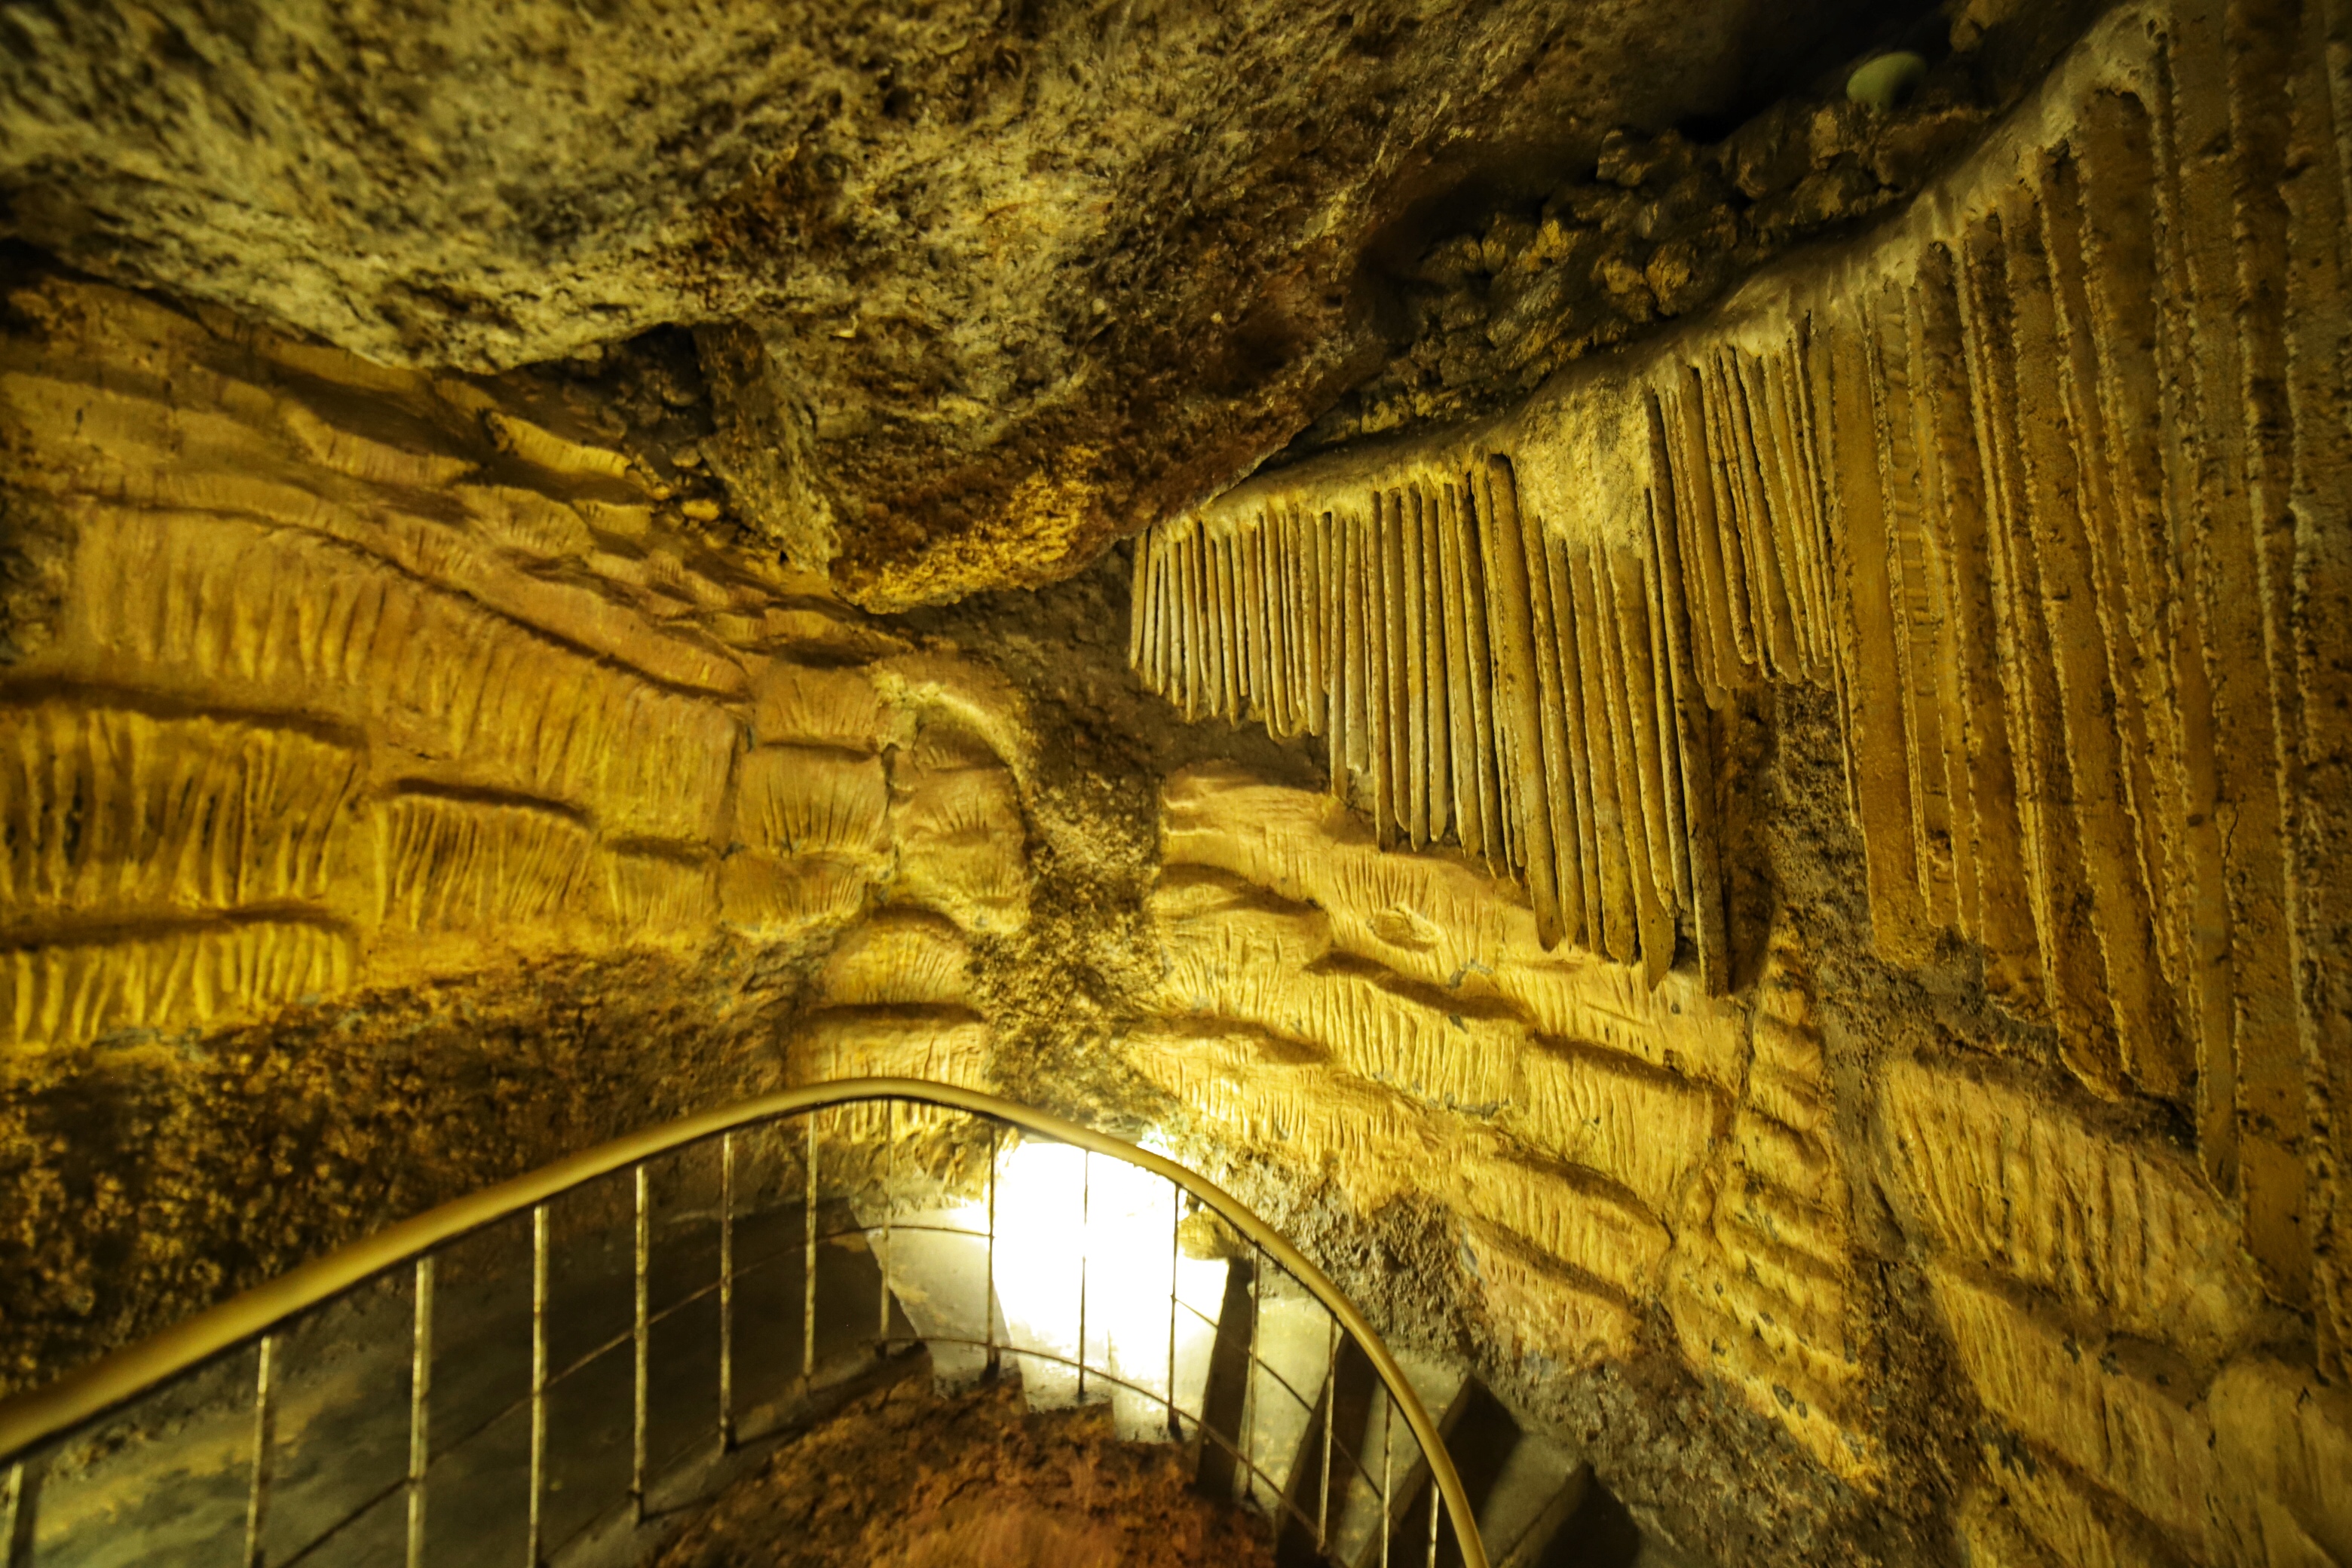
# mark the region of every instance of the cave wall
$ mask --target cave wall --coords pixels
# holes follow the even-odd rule
[[[2117,10],[1960,166],[1868,236],[1791,258],[1723,301],[1480,424],[1284,468],[1139,539],[1118,573],[889,617],[848,608],[824,575],[774,563],[775,520],[747,502],[742,334],[712,331],[624,393],[638,348],[492,376],[383,367],[289,332],[11,258],[0,366],[3,544],[0,794],[0,1383],[28,1385],[391,1219],[631,1127],[780,1083],[880,1069],[955,1079],[1173,1138],[1301,1239],[1402,1341],[1461,1357],[1581,1449],[1653,1531],[1699,1561],[2352,1563],[2341,1241],[2340,672],[2347,47],[2339,5],[2213,12],[2186,1]]]
[[[0,1073],[5,1073],[5,1382],[26,1384],[373,1226],[656,1117],[787,1081],[887,1069],[977,1082],[989,1035],[971,998],[971,942],[1019,932],[1030,910],[1022,792],[1033,749],[1020,697],[989,668],[897,635],[725,544],[722,489],[625,451],[599,392],[380,368],[344,353],[51,270],[11,278],[0,362],[0,493],[15,552],[0,705]]]
[[[2347,306],[2344,272],[2352,97],[2341,8],[2179,4],[2114,10],[1969,160],[1867,237],[1769,270],[1675,332],[1566,373],[1507,416],[1267,474],[1151,532],[1135,556],[1134,664],[1179,709],[1307,737],[1329,762],[1329,803],[1203,776],[1167,797],[1168,1023],[1139,1058],[1203,1123],[1335,1183],[1366,1211],[1410,1192],[1436,1197],[1461,1235],[1460,1279],[1498,1348],[1566,1370],[1676,1352],[1889,1521],[1939,1489],[1970,1562],[2342,1562],[2352,1544],[2342,1176],[2347,1050],[2342,844]],[[1636,999],[1582,1017],[1524,977],[1540,970]],[[1660,1471],[1626,1495],[1691,1521]]]
[[[1149,984],[1142,898],[1154,872],[1159,779],[1205,756],[1237,757],[1286,784],[1320,782],[1309,762],[1260,736],[1177,724],[1123,667],[1121,570],[892,618],[844,605],[823,575],[776,563],[711,454],[740,439],[723,385],[731,348],[660,334],[496,378],[394,369],[230,315],[116,287],[13,254],[0,296],[0,1388],[28,1388],[394,1220],[628,1131],[785,1084],[879,1072],[1000,1084],[1040,1105],[1099,1117],[1146,1114],[1141,1080],[1098,1049]]]
[[[1491,1378],[1591,1445],[1612,1485],[1654,1531],[1703,1559],[1943,1561],[1960,1540],[1974,1561],[2290,1563],[2304,1540],[2340,1554],[2352,1408],[2315,1374],[2307,1326],[2267,1300],[2238,1215],[2159,1116],[2101,1102],[2068,1081],[2051,1038],[2011,1028],[1972,999],[1968,973],[1894,970],[1870,953],[1866,909],[1794,896],[1771,908],[1755,981],[1717,999],[1685,968],[1651,989],[1638,968],[1541,945],[1526,894],[1452,849],[1381,851],[1360,819],[1328,796],[1214,766],[1180,773],[1165,796],[1165,865],[1150,905],[1164,933],[1165,982],[1124,1049],[1205,1149],[1243,1152],[1231,1178],[1274,1211],[1311,1193],[1349,1216],[1390,1216],[1370,1239],[1336,1226],[1342,1278],[1415,1334],[1469,1346]],[[1810,754],[1773,758],[1755,786],[1790,807],[1835,777],[1834,728],[1814,717]],[[1809,860],[1823,880],[1859,869],[1859,844],[1743,837],[1775,869]],[[1633,1379],[1638,1403],[1684,1402],[1683,1430],[1641,1436],[1614,1380]],[[1406,1306],[1417,1292],[1460,1312]]]

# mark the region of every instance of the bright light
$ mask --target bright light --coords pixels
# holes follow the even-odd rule
[[[1086,1397],[1112,1402],[1118,1430],[1129,1436],[1164,1436],[1172,1347],[1175,1402],[1188,1416],[1198,1416],[1228,1268],[1223,1260],[1182,1258],[1176,1246],[1181,1194],[1172,1183],[1119,1161],[1051,1142],[1023,1142],[1003,1155],[998,1169],[994,1283],[1003,1328],[1032,1405],[1049,1408],[1075,1403],[1079,1393],[1078,1362],[1087,1367]],[[906,1293],[935,1296],[923,1258],[903,1252],[893,1279]],[[984,1231],[988,1209],[984,1202],[961,1205],[942,1222]]]

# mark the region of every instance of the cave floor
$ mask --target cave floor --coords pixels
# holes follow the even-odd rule
[[[853,1563],[912,1568],[976,1562],[1017,1568],[1198,1564],[1273,1564],[1273,1534],[1263,1517],[1193,1491],[1190,1450],[1181,1445],[1118,1440],[1108,1405],[1031,1412],[1016,1379],[1006,1378],[941,1395],[928,1378],[912,1377],[875,1391],[780,1447],[758,1474],[742,1479],[684,1531],[659,1560],[660,1568],[803,1568]]]

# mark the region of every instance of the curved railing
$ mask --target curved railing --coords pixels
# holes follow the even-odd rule
[[[42,1389],[0,1403],[0,1568],[150,1559],[243,1538],[246,1568],[292,1568],[352,1549],[375,1561],[578,1564],[640,1560],[664,1531],[806,1421],[924,1347],[943,1380],[994,1375],[1011,1358],[1034,1402],[1111,1402],[1122,1429],[1200,1442],[1202,1477],[1271,1513],[1278,1535],[1348,1568],[1439,1561],[1441,1515],[1450,1525],[1451,1563],[1486,1568],[1465,1489],[1414,1384],[1355,1308],[1308,1259],[1221,1188],[1159,1154],[987,1093],[917,1080],[871,1078],[792,1089],[635,1133],[394,1226]]]

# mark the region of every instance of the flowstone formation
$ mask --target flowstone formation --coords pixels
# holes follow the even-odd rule
[[[666,1038],[678,1075],[649,1101],[682,1110],[716,1094],[883,1068],[970,1082],[981,1070],[968,971],[971,942],[1017,933],[1030,914],[1021,795],[1034,764],[1022,700],[992,669],[881,628],[797,576],[714,543],[719,503],[669,482],[598,433],[604,392],[408,372],[51,272],[13,279],[0,379],[6,503],[22,559],[0,731],[1,1013],[11,1046],[11,1379],[26,1382],[90,1334],[110,1339],[286,1255],[289,1238],[248,1234],[227,1150],[252,1141],[265,1164],[311,1174],[313,1196],[257,1223],[321,1238],[622,1129]],[[108,1170],[99,1142],[145,1139],[136,1169]],[[194,1043],[267,1016],[279,1037]],[[790,1050],[750,1050],[785,1024]]]
[[[2352,15],[2340,0],[2129,0],[2099,18],[1982,0],[1810,31],[1737,0],[1670,5],[630,12],[529,6],[412,18],[89,6],[0,22],[0,1384],[27,1387],[390,1221],[630,1129],[776,1086],[887,1071],[987,1087],[1178,1150],[1304,1246],[1401,1348],[1465,1369],[1589,1464],[1661,1550],[1717,1563],[2352,1565],[2345,713]],[[1924,48],[1919,93],[1878,108],[1841,96],[1861,49]],[[1087,1531],[1040,1516],[1014,1545],[1059,1552]]]
[[[1187,712],[1253,718],[1325,750],[1334,796],[1370,814],[1381,846],[1476,859],[1533,917],[1523,957],[1465,938],[1462,909],[1390,873],[1348,878],[1337,847],[1282,858],[1244,809],[1170,797],[1170,861],[1204,819],[1243,835],[1251,882],[1336,911],[1326,943],[1221,936],[1222,984],[1177,980],[1173,1009],[1248,1026],[1162,1076],[1202,1120],[1335,1179],[1372,1211],[1402,1182],[1459,1214],[1466,1252],[1497,1225],[1558,1296],[1662,1307],[1684,1354],[1862,1493],[1913,1496],[1937,1416],[1895,1406],[1887,1386],[1942,1370],[1896,1342],[1930,1324],[1977,1408],[1958,1526],[1973,1561],[2340,1562],[2352,1542],[2344,1126],[2352,1049],[2344,1034],[2345,486],[2352,308],[2342,268],[2352,161],[2343,16],[2323,5],[2257,18],[2187,1],[2113,11],[1968,161],[1865,239],[1762,274],[1685,329],[1558,380],[1516,411],[1458,431],[1262,476],[1152,533],[1135,556],[1137,668]],[[1614,1037],[1550,1012],[1507,980],[1548,949],[1698,993]],[[1611,1342],[1582,1305],[1534,1315],[1548,1362],[1605,1363]],[[1498,1193],[1497,1156],[1567,1163],[1538,1198]],[[1685,1043],[1727,991],[1736,1047],[1727,1068]],[[1409,994],[1452,1048],[1433,1054],[1382,1015]],[[1776,755],[1760,771],[1786,820],[1760,816],[1753,725],[1761,708]],[[1342,1003],[1327,950],[1372,929]],[[1479,1267],[1492,1321],[1520,1339],[1499,1274]],[[1650,1104],[1573,1110],[1633,1074]],[[1773,895],[1745,922],[1739,881],[1761,868]],[[1300,1072],[1336,1073],[1339,1085],[1286,1099]]]

